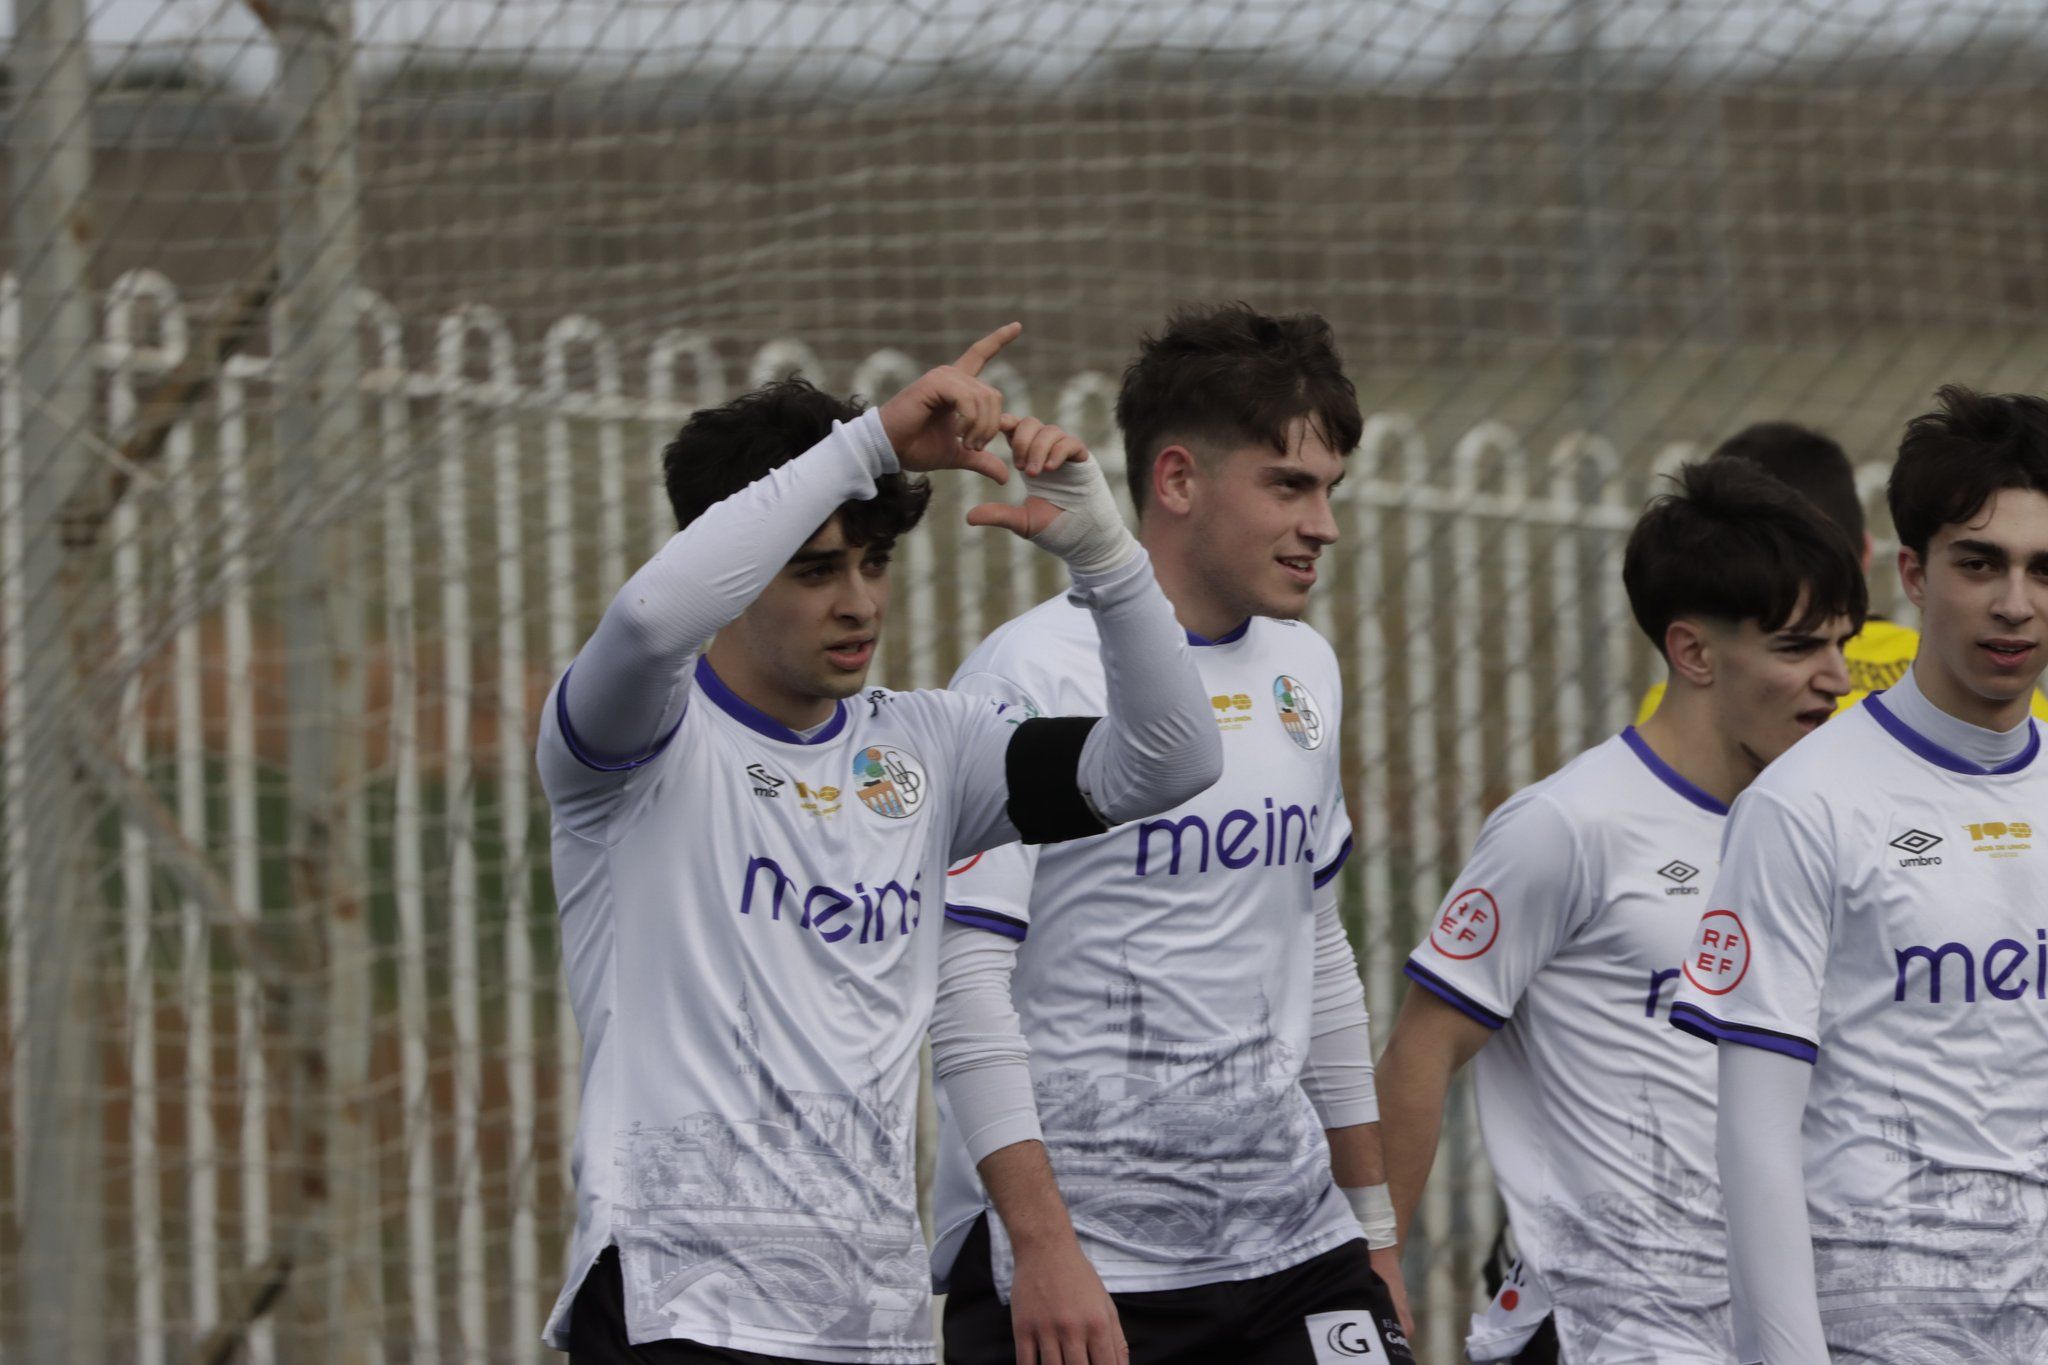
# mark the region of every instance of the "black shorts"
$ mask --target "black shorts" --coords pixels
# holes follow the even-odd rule
[[[580,1286],[569,1317],[569,1356],[571,1365],[807,1365],[792,1358],[703,1345],[685,1340],[667,1340],[636,1345],[629,1340],[623,1309],[623,1282],[616,1248],[607,1246]]]
[[[1412,1365],[1415,1359],[1399,1326],[1389,1289],[1371,1267],[1363,1239],[1340,1246],[1293,1267],[1261,1277],[1165,1291],[1111,1294],[1134,1365]],[[1014,1340],[1009,1306],[996,1295],[990,1268],[990,1242],[985,1215],[966,1238],[954,1267],[944,1318],[945,1365],[1015,1365]]]

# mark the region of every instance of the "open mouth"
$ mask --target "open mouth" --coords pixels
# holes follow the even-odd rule
[[[846,641],[826,648],[827,659],[836,667],[846,671],[854,671],[865,667],[871,659],[874,649],[874,637],[866,637],[856,640]]]
[[[1987,655],[1995,667],[2003,671],[2017,671],[2028,663],[2037,646],[2034,642],[2015,638],[1998,637],[1980,642],[1980,647]]]
[[[1796,718],[1803,729],[1810,733],[1831,718],[1834,712],[1832,707],[1810,709],[1800,712]]]
[[[1277,561],[1294,581],[1304,586],[1313,585],[1316,581],[1315,557],[1311,556],[1278,557]]]

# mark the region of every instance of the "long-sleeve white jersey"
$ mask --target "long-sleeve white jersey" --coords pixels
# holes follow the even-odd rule
[[[996,849],[948,879],[945,913],[956,923],[1021,940],[1012,979],[1044,1141],[1083,1248],[1111,1292],[1141,1292],[1249,1278],[1289,1267],[1361,1234],[1355,1216],[1333,1184],[1321,1123],[1301,1085],[1314,1001],[1317,889],[1337,877],[1352,840],[1340,779],[1337,727],[1343,699],[1334,654],[1309,626],[1255,617],[1239,630],[1193,649],[1224,746],[1224,777],[1205,793],[1160,815],[1066,844]],[[1051,713],[1096,710],[1104,695],[1093,621],[1058,599],[1005,624],[960,667],[953,685]],[[938,1281],[987,1198],[942,1090],[941,1146],[934,1195]],[[1000,1291],[1007,1294],[1012,1257],[999,1219],[991,1218],[992,1260]]]
[[[1736,802],[1718,881],[1687,956],[1671,1023],[1708,1039],[1770,1050],[1814,1065],[1801,1132],[1819,1311],[1830,1354],[1839,1365],[1917,1360],[2032,1365],[2048,1359],[2048,816],[2048,768],[2033,732],[2018,756],[1990,772],[1904,725],[1876,694],[1793,747]]]

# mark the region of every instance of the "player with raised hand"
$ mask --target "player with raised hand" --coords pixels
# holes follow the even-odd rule
[[[553,865],[569,989],[584,1042],[575,1171],[578,1213],[565,1284],[546,1336],[578,1362],[931,1361],[929,1281],[914,1192],[913,1137],[917,1059],[935,993],[944,875],[948,863],[1001,843],[1078,838],[1184,800],[1214,780],[1221,762],[1207,704],[1184,640],[1094,461],[1055,431],[1010,419],[980,370],[1020,329],[1012,323],[869,411],[791,379],[692,416],[663,454],[668,492],[681,530],[626,583],[544,705],[537,758],[553,815]],[[956,693],[861,691],[889,598],[888,550],[922,515],[929,487],[908,473],[957,468],[1008,478],[988,444],[1007,426],[1026,473],[1031,537],[1069,562],[1076,596],[1099,626],[1105,715],[1047,720]]]
[[[1672,1024],[1719,1043],[1718,1163],[1727,1205],[1741,1360],[1793,1365],[1930,1361],[2033,1365],[2048,1358],[2048,1082],[2048,771],[2029,701],[2048,659],[2048,400],[1943,388],[1938,409],[1908,424],[1888,487],[1903,588],[1922,613],[1922,644],[1908,673],[1803,744],[1744,794],[1731,819],[1719,877],[1688,954]]]
[[[1855,552],[1844,533],[1788,487],[1740,461],[1710,460],[1682,468],[1673,491],[1652,501],[1629,537],[1622,571],[1634,617],[1667,662],[1667,696],[1654,717],[1593,748],[1497,808],[1405,972],[1411,983],[1378,1070],[1389,1176],[1404,1238],[1436,1155],[1446,1095],[1456,1071],[1472,1063],[1481,1133],[1523,1254],[1512,1280],[1516,1295],[1550,1300],[1559,1356],[1573,1365],[1728,1365],[1732,1358],[1723,1218],[1709,1138],[1715,1102],[1714,1054],[1663,1026],[1704,887],[1712,882],[1729,804],[1772,762],[1824,723],[1849,685],[1842,648],[1863,621],[1867,595]],[[1473,1361],[1515,1360],[1542,1322],[1542,1313],[1476,1319],[1466,1349]]]
[[[933,1055],[944,1102],[934,1212],[948,1364],[1111,1365],[1118,1362],[1412,1360],[1378,1264],[1393,1278],[1391,1209],[1385,1200],[1364,995],[1337,908],[1337,876],[1351,845],[1340,779],[1341,682],[1331,646],[1299,620],[1337,529],[1329,498],[1363,425],[1325,321],[1312,315],[1270,317],[1235,304],[1177,315],[1128,368],[1117,406],[1143,542],[1195,654],[1225,752],[1225,779],[1160,817],[1055,847],[995,849],[952,877]],[[961,667],[953,686],[1046,713],[1098,710],[1106,693],[1095,619],[1062,596],[1001,627]]]

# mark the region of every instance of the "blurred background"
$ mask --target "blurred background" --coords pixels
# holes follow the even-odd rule
[[[2038,311],[2048,290],[2048,5],[1987,0],[923,0],[12,0],[0,77],[10,224],[0,239],[0,856],[5,942],[0,1351],[27,1361],[533,1361],[567,1239],[577,1037],[561,993],[542,801],[530,762],[535,706],[622,579],[671,530],[655,455],[686,412],[788,371],[877,399],[1011,317],[1027,325],[996,374],[1015,406],[1068,424],[1120,465],[1108,404],[1136,339],[1178,303],[1232,299],[1330,317],[1371,421],[1341,492],[1344,539],[1313,613],[1350,670],[1341,735],[1360,840],[1344,888],[1381,1037],[1399,1000],[1398,970],[1493,803],[1626,722],[1651,672],[1618,584],[1620,540],[1658,473],[1757,418],[1792,418],[1835,434],[1863,467],[1880,538],[1887,452],[1939,382],[2039,392],[2048,369]],[[938,685],[984,631],[1057,589],[1050,561],[959,525],[972,491],[952,483],[903,553],[879,675],[892,686]],[[1462,1096],[1409,1255],[1424,1359],[1454,1362],[1499,1208]],[[1881,543],[1874,601],[1901,606]]]

